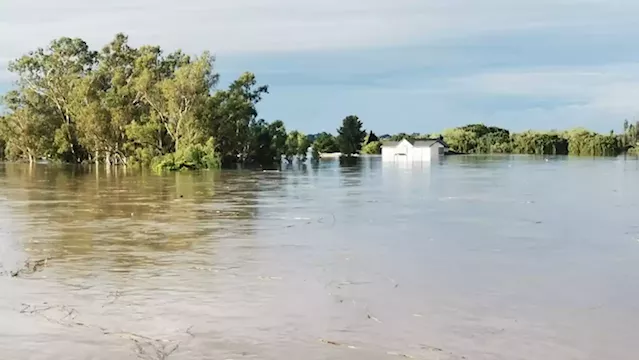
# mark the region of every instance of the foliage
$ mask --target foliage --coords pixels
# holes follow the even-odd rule
[[[153,165],[153,169],[157,171],[168,170],[173,171],[187,169],[214,169],[220,167],[220,161],[215,152],[215,148],[213,138],[210,138],[204,145],[200,144],[190,145],[182,147],[173,153],[171,153],[155,158]]]
[[[307,157],[308,150],[311,145],[310,141],[306,135],[300,132],[294,130],[288,134],[285,143],[285,158],[291,165],[296,157],[300,162],[304,162]]]
[[[363,145],[366,145],[372,142],[376,142],[380,140],[379,139],[373,132],[374,131],[370,131],[365,138],[364,141]]]
[[[82,39],[61,38],[10,63],[9,70],[17,75],[16,89],[4,95],[5,112],[0,121],[0,135],[3,147],[12,158],[27,158],[31,161],[41,157],[68,162],[145,163],[174,164],[178,167],[210,167],[210,162],[198,159],[210,151],[207,140],[215,137],[215,150],[221,162],[274,163],[284,151],[286,131],[282,122],[267,124],[257,118],[256,105],[267,91],[267,86],[258,85],[253,73],[244,73],[225,90],[213,90],[219,77],[213,70],[214,59],[207,51],[198,56],[190,56],[178,51],[166,54],[157,46],[131,47],[125,34],[117,34],[111,42],[98,51],[92,51]]]
[[[322,132],[316,136],[315,140],[313,143],[313,149],[319,153],[332,153],[339,152],[338,144],[336,138],[332,135],[326,132]]]
[[[626,119],[623,124],[623,133],[618,136],[620,142],[622,147],[626,151],[631,154],[638,154],[639,136],[639,129],[640,127],[638,122],[634,123],[630,123]]]
[[[252,164],[257,164],[263,166],[268,166],[280,163],[286,145],[287,135],[286,129],[283,122],[278,120],[270,124],[262,119],[256,121],[252,121],[250,125],[249,140],[246,162]]]
[[[627,154],[632,155],[639,155],[638,146],[637,144],[633,146],[628,148],[627,150]]]
[[[420,134],[418,133],[409,134],[405,133],[399,133],[397,134],[391,135],[387,140],[395,142],[400,141],[403,139],[405,139],[411,142],[415,141],[416,140],[420,137]]]
[[[356,115],[350,115],[343,119],[342,126],[337,130],[338,134],[337,141],[340,152],[344,155],[349,156],[357,153],[360,151],[363,142],[367,133],[362,128],[362,123]]]
[[[381,143],[378,141],[372,141],[374,142],[369,142],[369,143],[362,147],[361,152],[363,154],[381,154]]]
[[[258,86],[254,75],[250,73],[243,73],[238,80],[234,81],[226,91],[218,91],[210,98],[207,111],[209,120],[209,127],[218,144],[218,148],[224,163],[245,162],[249,155],[247,146],[250,142],[250,133],[251,125],[256,121],[257,115],[256,105],[268,91],[267,86]]]
[[[579,128],[562,132],[554,131],[545,132],[527,131],[519,133],[510,133],[508,130],[492,126],[488,127],[482,124],[471,124],[456,128],[444,130],[442,134],[444,139],[453,151],[464,153],[508,153],[550,155],[577,155],[600,156],[615,156],[625,151],[634,152],[633,140],[637,147],[638,131],[638,123],[630,124],[625,121],[623,134],[616,135],[612,132],[608,134],[600,134]],[[426,135],[412,134],[413,135],[400,134],[390,137],[394,139],[405,137],[412,140],[428,137]]]
[[[82,39],[64,37],[53,41],[46,47],[37,49],[11,62],[8,69],[18,77],[14,88],[2,97],[3,112],[0,116],[0,157],[33,161],[41,158],[72,163],[90,162],[112,164],[151,164],[157,169],[209,168],[237,163],[254,166],[280,166],[283,156],[289,163],[305,161],[312,141],[312,153],[341,152],[347,156],[358,153],[380,153],[379,138],[372,132],[364,132],[362,123],[355,114],[345,117],[336,137],[328,133],[307,136],[297,131],[288,132],[281,120],[270,122],[258,118],[257,106],[269,89],[266,85],[260,85],[252,73],[243,73],[225,89],[215,89],[219,79],[214,68],[215,58],[208,52],[193,56],[177,51],[166,53],[158,46],[131,47],[127,35],[118,34],[99,51],[92,50]],[[599,134],[583,129],[564,131],[511,133],[507,130],[480,124],[472,124],[444,131],[442,135],[453,151],[468,153],[503,153],[597,155],[616,155],[623,152],[638,153],[638,123],[624,121],[622,134]],[[394,134],[388,140],[417,140],[435,137],[427,134]]]

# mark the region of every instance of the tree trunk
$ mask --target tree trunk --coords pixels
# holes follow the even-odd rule
[[[99,151],[96,150],[95,153],[95,159],[94,157],[95,165],[98,166],[99,164]]]
[[[108,152],[105,152],[105,163],[107,167],[110,167],[111,165],[111,156],[110,152],[106,151]]]

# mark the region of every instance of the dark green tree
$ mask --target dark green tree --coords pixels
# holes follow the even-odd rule
[[[372,142],[378,142],[379,140],[379,138],[372,132],[374,131],[370,131],[367,136],[366,136],[364,141],[364,145],[366,145]]]
[[[323,133],[318,134],[314,142],[313,143],[313,149],[319,153],[332,153],[340,151],[338,145],[336,138],[332,135],[326,132],[321,132]]]
[[[378,141],[374,141],[368,143],[362,147],[361,153],[364,154],[380,154],[381,152],[381,143]]]
[[[350,115],[344,119],[341,127],[337,130],[338,134],[337,139],[338,146],[341,153],[346,156],[350,156],[359,152],[362,147],[363,142],[367,133],[362,128],[363,124],[356,115]]]

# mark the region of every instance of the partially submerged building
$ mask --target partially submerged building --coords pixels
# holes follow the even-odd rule
[[[415,162],[430,161],[444,155],[449,149],[448,145],[444,142],[442,138],[437,138],[433,139],[429,139],[410,141],[406,139],[402,139],[401,141],[382,141],[381,152],[383,161],[394,161]]]

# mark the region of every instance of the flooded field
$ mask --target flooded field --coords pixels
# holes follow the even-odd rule
[[[362,158],[350,166],[333,159],[307,168],[270,172],[232,170],[164,175],[121,169],[67,168],[42,165],[0,164],[0,353],[4,359],[505,359],[637,359],[638,353],[638,160],[615,159],[454,156],[437,163],[411,166],[384,164],[377,158]]]

